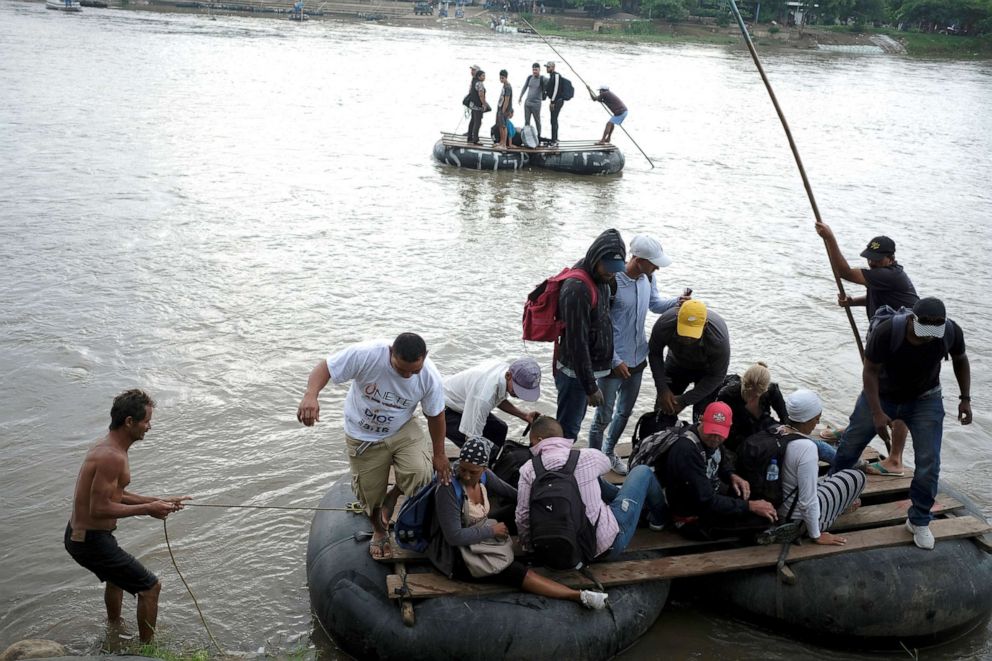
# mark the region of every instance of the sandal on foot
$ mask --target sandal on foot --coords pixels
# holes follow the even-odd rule
[[[373,560],[387,560],[392,558],[392,552],[389,539],[387,538],[383,538],[378,540],[372,540],[369,545],[369,553]]]
[[[827,427],[819,433],[820,439],[827,441],[832,441],[836,442],[840,440],[845,430],[842,428],[840,429],[827,425]]]
[[[879,460],[868,464],[866,471],[867,474],[872,475],[890,477],[902,477],[905,475],[904,471],[891,471],[883,466]]]

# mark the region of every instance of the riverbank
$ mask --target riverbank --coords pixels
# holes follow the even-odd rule
[[[824,27],[784,27],[773,24],[748,25],[753,41],[761,48],[836,51],[887,54],[926,58],[992,59],[992,37],[965,37],[952,35],[906,32],[890,29],[860,28],[856,30],[848,26]],[[720,25],[711,19],[675,23],[643,20],[628,14],[619,14],[607,19],[594,19],[564,14],[552,16],[542,15],[532,19],[533,25],[541,34],[569,38],[609,41],[668,43],[701,43],[728,45],[741,43],[741,36],[736,24]]]
[[[972,59],[992,59],[992,36],[970,37],[942,34],[906,32],[885,28],[856,28],[845,26],[784,27],[774,24],[749,25],[754,43],[761,49],[821,50],[868,54],[906,55],[921,58]],[[595,41],[637,43],[690,43],[720,45],[734,45],[743,43],[736,24],[720,24],[715,19],[695,17],[679,22],[642,19],[632,14],[618,13],[606,18],[592,18],[580,9],[571,9],[560,13],[551,14],[510,16],[510,30],[521,30],[505,38],[539,38],[528,32],[528,21],[542,35]],[[417,15],[408,0],[346,0],[308,5],[306,10],[310,20],[332,18],[341,20],[374,21],[384,24],[448,30],[490,32],[491,19],[499,15],[476,5],[466,7],[464,18],[440,17],[436,14]],[[230,14],[286,20],[293,5],[293,0],[229,0],[221,2],[178,0],[110,0],[111,8],[185,13]]]

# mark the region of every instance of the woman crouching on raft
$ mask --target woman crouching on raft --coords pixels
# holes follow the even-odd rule
[[[488,469],[490,443],[478,437],[467,441],[460,450],[459,461],[453,471],[454,480],[447,486],[439,484],[435,492],[435,515],[432,523],[431,540],[427,553],[434,566],[445,576],[460,580],[501,582],[545,597],[575,601],[589,609],[605,609],[608,594],[601,592],[573,589],[542,576],[514,558],[512,544],[506,524],[488,518],[490,507],[489,494],[515,503],[517,491]]]

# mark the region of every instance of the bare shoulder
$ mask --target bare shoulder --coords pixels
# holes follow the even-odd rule
[[[106,439],[102,439],[89,449],[85,462],[93,464],[103,470],[123,470],[127,465],[127,454],[119,448],[114,446],[106,441]]]

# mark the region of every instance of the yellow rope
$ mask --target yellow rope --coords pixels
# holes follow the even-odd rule
[[[167,528],[167,520],[163,519],[163,527],[168,551],[174,567],[176,571],[191,597],[206,631],[210,639],[221,655],[224,655],[224,651],[217,642],[212,633],[199,606],[198,602],[190,587],[179,569],[172,551]]]
[[[341,511],[357,513],[364,513],[364,508],[357,502],[353,502],[342,508],[303,507],[260,505],[210,504],[200,504],[184,503],[183,507],[207,507],[230,508],[263,509],[296,510],[321,511]],[[226,654],[215,638],[209,626],[194,594],[179,568],[172,550],[167,527],[167,520],[163,519],[163,528],[167,547],[173,566],[192,599],[204,627],[211,641],[221,655]]]

